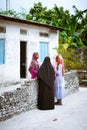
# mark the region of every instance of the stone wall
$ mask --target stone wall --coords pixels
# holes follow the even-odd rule
[[[0,121],[2,121],[12,117],[15,115],[19,114],[26,111],[36,108],[37,106],[38,89],[38,81],[36,80],[28,80],[27,82],[27,80],[23,82],[20,87],[18,87],[15,89],[10,91],[4,92],[3,91],[0,95]],[[65,74],[65,95],[67,95],[75,92],[78,91],[79,86],[78,81],[77,72],[75,71],[71,71],[73,72],[69,72]]]
[[[65,74],[65,95],[68,95],[73,93],[79,90],[79,84],[78,75],[77,71],[73,70],[74,71],[70,71],[66,73]]]

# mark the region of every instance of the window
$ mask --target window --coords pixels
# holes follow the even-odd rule
[[[43,37],[49,37],[49,34],[48,33],[40,32],[39,35]]]
[[[20,30],[20,34],[25,35],[27,35],[27,30],[21,29]]]
[[[0,26],[0,33],[6,33],[6,27],[2,26]]]
[[[5,39],[0,39],[0,64],[4,64],[5,62]]]
[[[46,56],[48,56],[48,44],[49,46],[48,42],[40,42],[40,49],[39,47],[40,51],[40,62],[44,62],[43,61]]]

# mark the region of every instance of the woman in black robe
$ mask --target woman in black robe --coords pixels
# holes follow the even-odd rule
[[[39,90],[38,97],[38,108],[41,110],[49,110],[54,109],[54,85],[55,73],[52,65],[50,61],[50,58],[48,57],[46,57],[43,62],[39,70],[38,75]]]

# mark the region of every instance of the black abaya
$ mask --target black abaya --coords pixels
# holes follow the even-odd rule
[[[53,67],[50,62],[50,58],[48,57],[47,56],[44,60],[44,61],[42,65],[39,70],[38,75],[39,90],[38,99],[38,108],[42,110],[49,110],[54,109],[54,83],[55,73]]]

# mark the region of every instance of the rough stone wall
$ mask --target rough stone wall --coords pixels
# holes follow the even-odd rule
[[[0,95],[0,121],[10,118],[15,115],[32,109],[36,107],[37,107],[37,102],[38,86],[38,82],[35,80],[29,80],[31,81],[27,81],[27,84],[25,81],[25,84],[15,90],[10,91],[8,92],[4,92],[4,93]]]
[[[68,95],[73,93],[79,90],[79,83],[77,71],[73,70],[75,71],[72,71],[65,73],[65,95]]]
[[[0,121],[2,121],[12,117],[17,114],[19,114],[26,111],[33,109],[37,107],[38,89],[38,81],[36,80],[28,80],[30,81],[25,81],[21,86],[21,87],[15,89],[17,90],[13,90],[8,92],[3,92],[0,96]],[[79,86],[78,81],[77,72],[75,71],[73,72],[69,72],[65,74],[65,91],[66,95],[73,93],[77,91]]]

